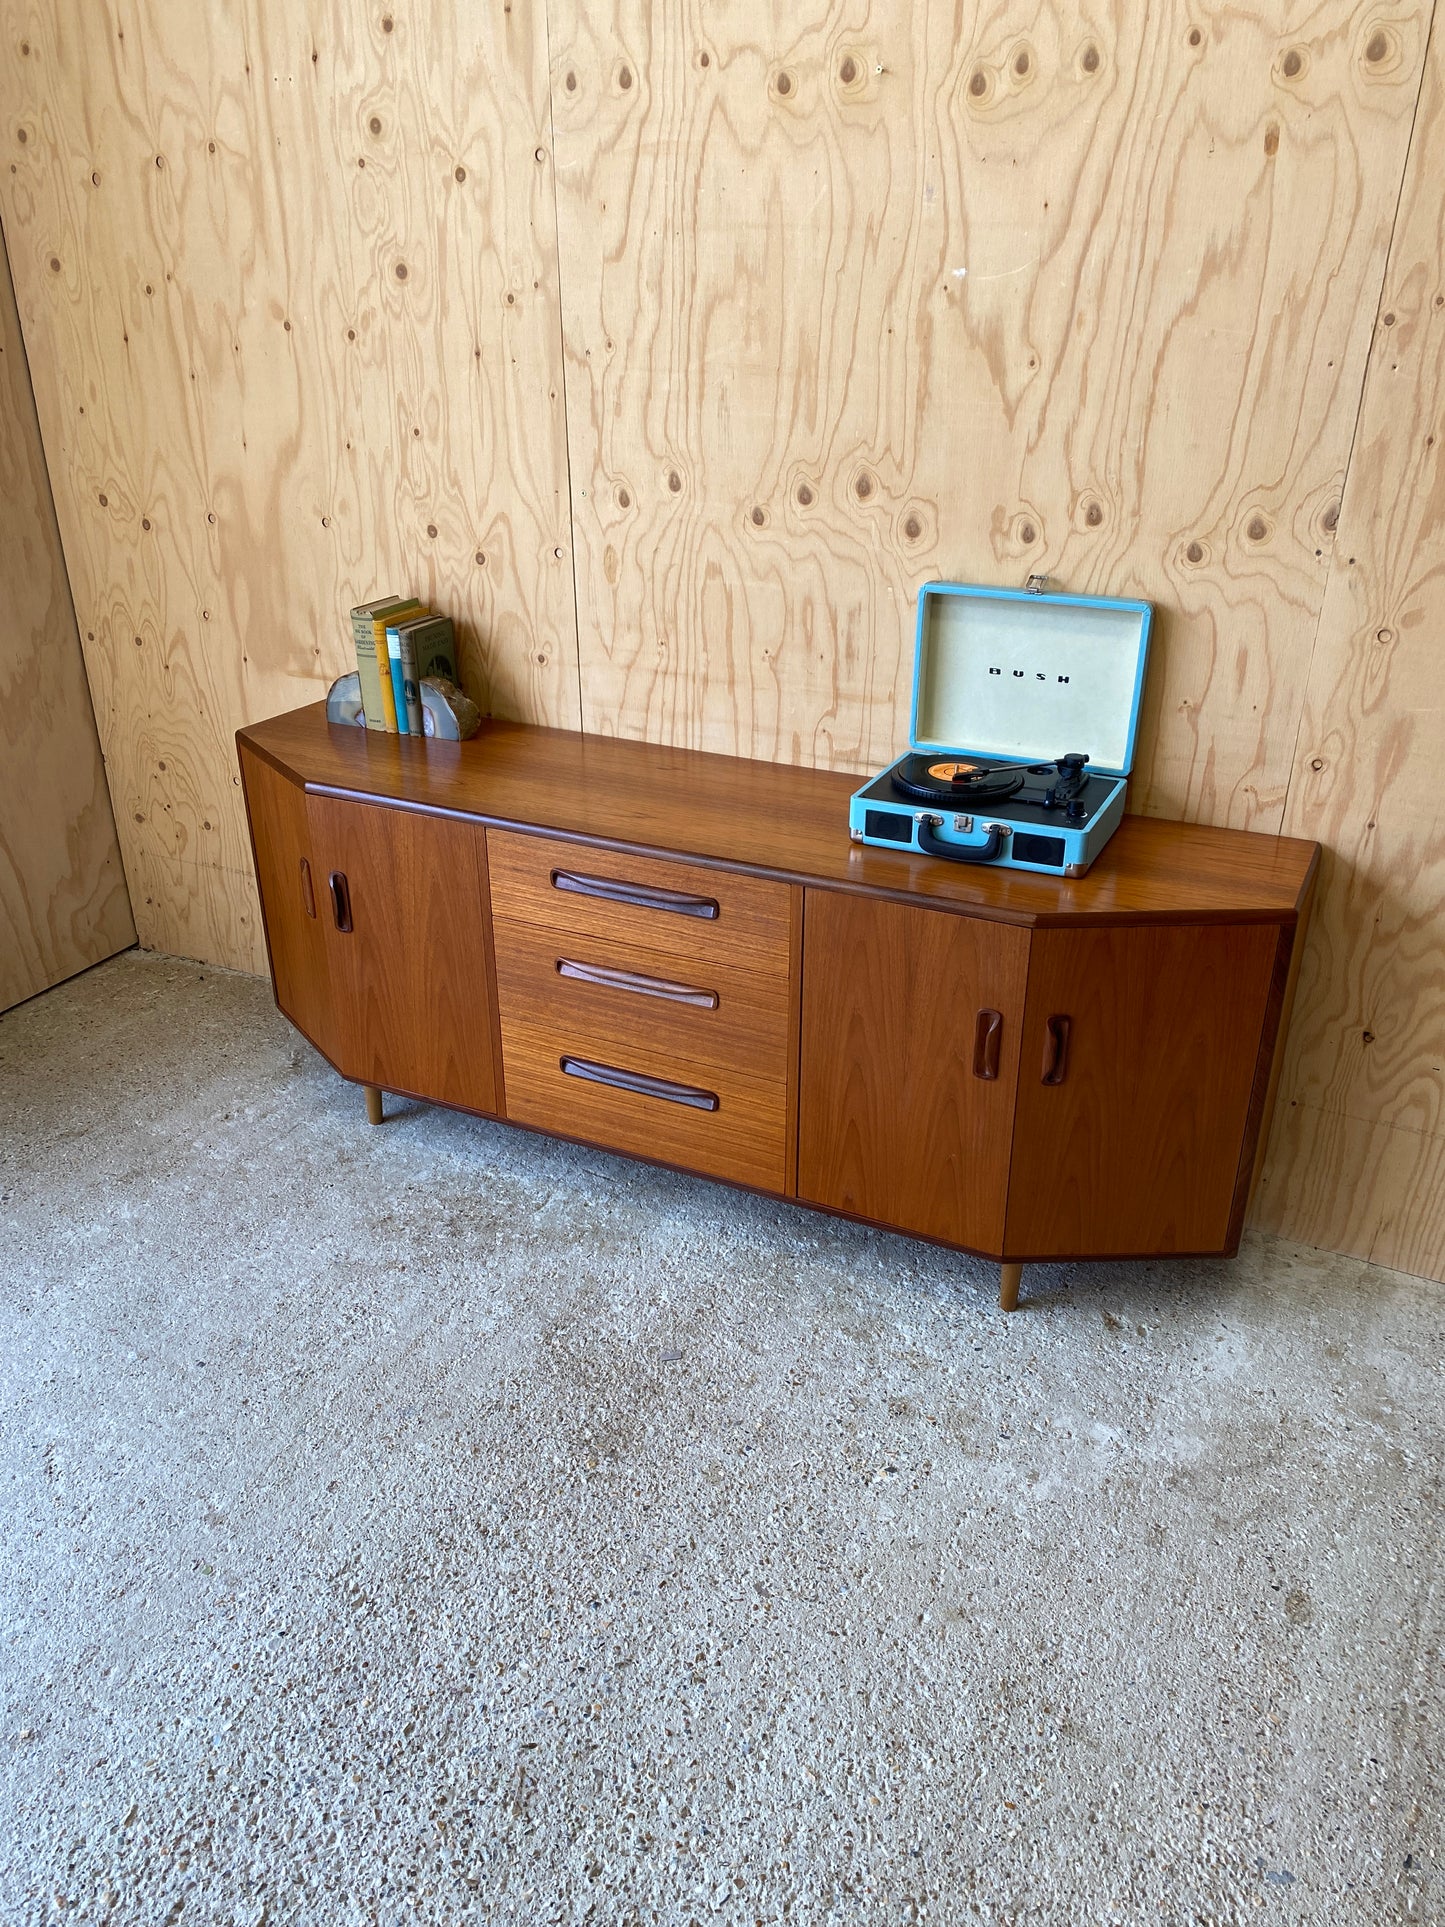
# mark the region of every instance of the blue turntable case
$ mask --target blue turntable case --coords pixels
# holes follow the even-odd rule
[[[932,582],[919,592],[909,754],[852,796],[848,815],[852,839],[887,848],[906,848],[956,860],[1078,877],[1093,863],[1122,818],[1133,759],[1153,611],[1147,602]],[[902,786],[922,758],[930,772],[954,759],[981,767],[977,800],[966,790],[923,795]],[[1065,804],[1053,792],[1068,790],[1054,764],[1072,751],[1089,759]],[[995,768],[1005,789],[1017,769],[1019,789],[1003,796],[988,789]]]

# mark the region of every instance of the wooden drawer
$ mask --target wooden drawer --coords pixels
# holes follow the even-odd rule
[[[577,1048],[610,1063],[631,1063],[641,1051],[666,1074],[685,1078],[707,1069],[734,1071],[772,1088],[786,1086],[790,1013],[789,982],[786,976],[760,976],[713,962],[704,963],[617,940],[552,930],[500,919],[494,925],[500,1010],[504,1028],[555,1029],[575,1040]]]
[[[603,850],[569,841],[494,830],[488,836],[493,916],[580,937],[614,939],[650,952],[661,951],[694,967],[728,963],[757,975],[788,977],[791,903],[789,885],[705,866]]]
[[[564,1023],[540,1026],[503,1018],[503,1045],[508,1115],[514,1121],[721,1178],[781,1193],[787,1190],[785,1079],[763,1082],[724,1066],[682,1065],[653,1039],[636,1038],[625,1051]],[[621,1088],[608,1077],[621,1077],[637,1087]]]

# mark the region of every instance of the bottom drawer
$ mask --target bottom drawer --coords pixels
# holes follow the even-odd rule
[[[715,1067],[669,1067],[665,1077],[652,1065],[620,1061],[624,1054],[615,1050],[605,1062],[594,1043],[549,1029],[504,1025],[503,1047],[508,1117],[514,1121],[725,1179],[781,1193],[786,1189],[786,1099],[782,1081],[764,1084]]]

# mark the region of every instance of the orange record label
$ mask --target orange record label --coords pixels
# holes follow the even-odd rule
[[[974,762],[954,761],[945,761],[927,765],[927,773],[932,779],[942,782],[949,782],[985,774],[985,766]]]

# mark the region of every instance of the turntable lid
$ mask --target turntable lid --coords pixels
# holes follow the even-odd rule
[[[1132,766],[1152,615],[1150,603],[931,582],[920,589],[911,739],[914,750],[953,749],[988,757],[1044,760],[1075,750],[1085,752],[1097,773],[1126,775]]]

